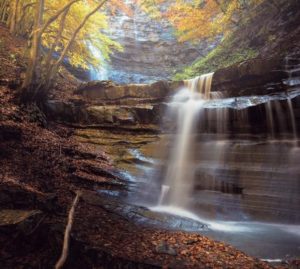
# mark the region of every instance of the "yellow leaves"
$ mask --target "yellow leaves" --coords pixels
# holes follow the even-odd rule
[[[108,28],[108,19],[104,11],[100,10],[94,14],[92,18],[88,20],[82,29],[80,30],[67,55],[68,60],[71,65],[87,69],[90,65],[99,66],[104,59],[109,59],[109,55],[116,50],[118,51],[122,49],[120,45],[111,39],[104,33]],[[84,20],[85,16],[93,10],[99,2],[91,0],[82,0],[73,5],[70,9],[66,17],[65,23],[62,34],[62,37],[58,45],[55,49],[56,54],[59,55],[67,45],[72,35],[81,22]],[[45,48],[50,49],[54,42],[60,26],[60,18],[57,18],[47,29],[43,36],[42,43]],[[45,21],[56,13],[60,9],[66,5],[69,1],[56,0],[46,1],[44,19]],[[90,48],[91,45],[98,50],[103,57],[101,59],[93,54]],[[129,12],[123,4],[117,5],[118,0],[111,0],[118,8],[126,10],[125,12]]]
[[[144,10],[150,13],[156,12],[156,17],[162,17],[166,18],[175,28],[180,41],[194,40],[213,37],[219,34],[227,34],[236,26],[246,11],[260,4],[266,0],[251,0],[247,1],[235,0],[192,0],[188,1],[184,0],[135,0],[141,3],[144,8]],[[162,11],[161,5],[163,4],[167,11]],[[158,16],[157,12],[161,14]]]
[[[157,19],[161,18],[161,12],[160,8],[161,4],[165,4],[166,0],[134,0],[134,3],[140,6],[141,10],[142,10],[150,15],[151,18]]]
[[[204,38],[209,37],[217,33],[214,33],[213,29],[214,18],[221,12],[217,4],[214,0],[208,0],[203,4],[199,5],[199,0],[192,3],[187,3],[183,1],[179,1],[167,11],[166,16],[168,19],[174,26],[179,36],[179,40],[182,41],[190,40],[196,38]]]

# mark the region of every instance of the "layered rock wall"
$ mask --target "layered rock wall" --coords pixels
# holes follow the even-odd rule
[[[206,55],[218,42],[209,42],[203,41],[193,45],[189,43],[179,43],[170,24],[165,19],[154,20],[147,14],[132,0],[128,0],[124,2],[133,10],[133,16],[127,16],[121,12],[117,12],[114,16],[110,16],[109,27],[109,34],[111,38],[123,45],[124,51],[112,55],[111,61],[104,66],[97,75],[93,71],[93,79],[108,79],[120,83],[149,83],[164,79],[168,79],[174,74],[175,70],[178,70],[184,66],[191,64],[194,60],[202,55]]]
[[[299,97],[296,98],[300,83],[299,75],[297,70],[300,60],[294,57],[289,59],[289,63],[284,59],[277,58],[269,59],[255,59],[215,71],[212,86],[212,95],[224,98],[229,98],[223,110],[207,106],[204,110],[201,125],[201,131],[217,132],[219,128],[217,123],[220,119],[220,114],[224,113],[222,120],[225,129],[230,133],[267,132],[268,125],[266,116],[268,112],[266,105],[269,100],[274,100],[273,113],[277,114],[278,106],[282,111],[281,115],[290,115],[287,99],[287,93],[289,92],[296,119],[300,118]],[[48,114],[55,119],[60,119],[72,123],[87,125],[116,124],[120,126],[147,124],[157,124],[161,121],[168,101],[184,84],[183,82],[160,81],[152,84],[132,84],[122,85],[116,84],[111,81],[92,81],[81,85],[75,93],[83,97],[83,101],[75,103],[56,100],[48,101]],[[280,117],[282,121],[289,122],[280,116],[275,116],[275,120]],[[287,130],[291,130],[291,124],[287,124]],[[241,121],[242,117],[248,119]]]

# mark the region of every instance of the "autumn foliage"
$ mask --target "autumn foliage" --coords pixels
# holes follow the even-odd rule
[[[220,34],[224,35],[229,32],[237,26],[245,14],[250,10],[260,4],[263,0],[195,0],[190,1],[182,0],[178,0],[174,1],[170,0],[136,0],[145,8],[143,9],[157,18],[165,18],[172,24],[176,31],[179,41],[197,40],[201,39],[214,37]],[[163,6],[165,8],[156,8],[159,6]]]
[[[36,0],[0,0],[0,20],[7,24],[10,30],[11,34],[28,38],[28,67],[23,85],[23,89],[29,90],[28,94],[33,100],[38,95],[45,95],[53,85],[56,76],[63,62],[67,61],[73,66],[87,69],[91,66],[99,66],[104,59],[108,59],[113,52],[122,49],[120,45],[109,37],[108,32],[109,28],[108,21],[108,15],[114,16],[118,9],[131,17],[132,12],[126,1],[122,0]],[[189,1],[183,0],[132,0],[134,4],[138,5],[154,19],[167,19],[174,28],[180,41],[205,39],[228,33],[238,25],[245,13],[265,0],[193,0]],[[92,54],[91,46],[101,52],[101,59]]]
[[[107,9],[120,9],[130,15],[130,9],[120,0],[104,0],[100,1],[92,0],[39,0],[34,2],[31,0],[0,0],[0,17],[4,23],[6,23],[10,29],[11,34],[24,37],[28,39],[28,65],[25,79],[22,88],[26,94],[26,99],[30,99],[34,100],[39,96],[45,96],[54,83],[56,75],[59,71],[60,67],[64,61],[68,61],[71,65],[86,69],[90,66],[99,66],[103,59],[109,59],[110,54],[117,50],[122,50],[121,46],[110,38],[107,33],[108,28],[108,19],[106,13]],[[92,46],[102,53],[102,59],[96,58],[92,53],[90,46]]]

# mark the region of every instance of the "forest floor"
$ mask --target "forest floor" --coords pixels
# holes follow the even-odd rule
[[[269,264],[255,259],[226,244],[214,241],[195,233],[165,230],[134,224],[124,217],[105,208],[96,190],[126,189],[126,184],[118,174],[105,152],[96,152],[72,139],[73,129],[48,121],[36,107],[21,107],[15,102],[16,90],[20,84],[25,65],[23,56],[24,41],[12,38],[5,27],[0,26],[0,268],[52,268],[60,255],[68,212],[77,191],[81,190],[81,198],[75,212],[74,225],[71,236],[70,251],[65,268],[244,268],[274,268]],[[52,94],[61,99],[79,98],[71,94],[79,84],[66,73],[60,76],[58,85]],[[278,268],[298,268],[297,262],[281,264]]]

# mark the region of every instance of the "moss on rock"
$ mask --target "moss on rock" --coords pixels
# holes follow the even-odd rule
[[[250,47],[246,44],[242,44],[239,46],[235,46],[235,40],[230,36],[226,37],[219,45],[206,56],[195,61],[191,66],[187,67],[182,71],[176,74],[174,77],[175,80],[181,80],[191,78],[203,74],[207,73],[212,72],[218,69],[227,67],[234,64],[250,59],[257,57],[259,53],[256,49]]]

